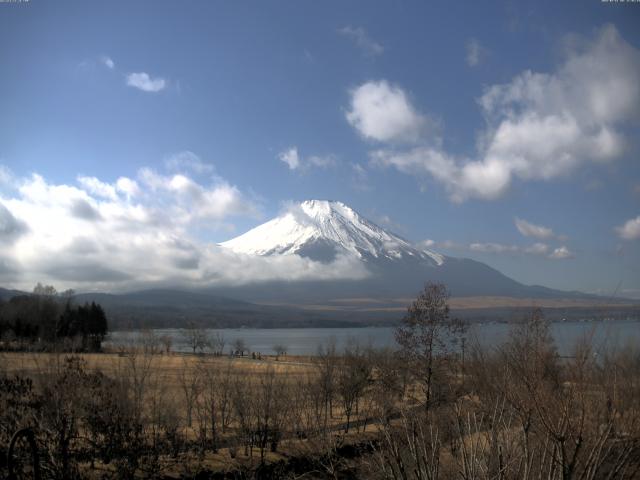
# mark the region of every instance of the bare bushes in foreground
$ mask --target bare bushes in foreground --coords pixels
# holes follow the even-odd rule
[[[597,353],[588,340],[579,343],[569,358],[558,357],[546,322],[539,311],[534,311],[528,320],[514,328],[506,343],[490,351],[476,346],[467,364],[464,380],[450,376],[449,383],[464,383],[465,388],[450,401],[424,413],[403,409],[398,420],[382,422],[381,443],[374,458],[374,464],[383,478],[396,479],[583,479],[633,479],[640,475],[640,351]]]

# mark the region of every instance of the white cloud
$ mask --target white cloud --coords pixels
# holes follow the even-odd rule
[[[640,239],[640,216],[629,220],[621,226],[615,228],[620,238],[627,240],[635,240]]]
[[[206,174],[214,172],[214,166],[208,163],[203,162],[198,155],[190,151],[183,151],[172,155],[165,160],[165,165],[169,170],[180,171],[191,171],[200,174]]]
[[[473,38],[468,40],[466,44],[466,62],[468,66],[473,67],[478,66],[483,60],[487,53],[487,50],[481,45],[477,39]]]
[[[330,264],[324,264],[293,255],[285,258],[258,258],[236,254],[202,238],[204,231],[227,228],[229,219],[236,216],[257,216],[258,207],[243,192],[223,179],[216,178],[209,184],[202,184],[185,174],[163,174],[150,169],[142,169],[136,180],[122,176],[113,185],[94,177],[80,177],[77,186],[51,183],[39,175],[16,179],[13,193],[0,193],[0,284],[29,289],[38,281],[54,284],[60,288],[93,289],[111,291],[158,286],[191,286],[198,287],[252,283],[270,280],[293,281],[307,279],[361,278],[369,274],[364,266],[352,259],[340,257]]]
[[[115,62],[108,56],[102,56],[100,59],[101,63],[110,69],[114,69],[115,67]]]
[[[551,254],[550,253],[549,258],[554,259],[563,259],[574,258],[574,254],[565,246],[560,246],[562,247],[555,248]]]
[[[136,181],[131,179],[127,177],[120,177],[116,182],[116,190],[124,194],[129,199],[130,199],[140,194],[140,189]]]
[[[516,255],[520,256],[529,255],[539,257],[545,257],[549,259],[559,259],[574,258],[574,254],[565,246],[563,246],[553,249],[546,243],[539,242],[529,245],[521,246],[523,245],[506,244],[494,242],[473,242],[469,244],[463,244],[449,240],[443,241],[435,241],[431,239],[427,239],[417,244],[417,248],[429,248],[468,251],[480,253]]]
[[[412,106],[406,93],[399,87],[383,81],[370,81],[352,90],[350,108],[346,113],[346,119],[364,138],[384,142],[417,142],[434,126],[434,122],[426,116],[421,114]]]
[[[322,155],[311,155],[307,157],[300,155],[297,146],[292,146],[278,154],[277,158],[288,166],[289,170],[308,170],[312,168],[327,168],[336,166],[337,162],[336,156],[332,154]]]
[[[143,168],[139,174],[142,183],[152,190],[157,200],[171,205],[185,222],[207,219],[212,220],[222,220],[229,215],[254,215],[258,212],[252,202],[248,201],[238,188],[221,179],[217,179],[213,185],[208,186],[202,185],[184,174],[177,174],[165,176],[149,168]]]
[[[28,230],[25,223],[15,218],[13,214],[0,202],[0,245],[7,243],[14,240]]]
[[[566,176],[584,164],[610,162],[625,152],[626,142],[622,132],[626,121],[640,116],[640,52],[621,38],[614,26],[605,26],[594,39],[568,51],[565,61],[552,73],[536,73],[525,71],[506,84],[489,87],[478,101],[488,122],[476,158],[456,157],[444,151],[438,144],[432,145],[423,135],[422,144],[408,151],[384,149],[371,154],[374,164],[392,166],[406,173],[419,176],[428,175],[442,183],[455,203],[469,198],[494,199],[504,194],[515,180],[547,180]],[[415,121],[391,121],[382,112],[381,103],[369,102],[375,105],[372,109],[377,115],[356,114],[365,108],[352,108],[350,121],[364,137],[385,141],[416,137]],[[403,111],[411,111],[412,115],[400,115],[400,119],[419,115],[402,95]]]
[[[300,159],[298,153],[297,147],[292,147],[278,154],[279,160],[287,164],[290,170],[294,170],[300,167]]]
[[[117,198],[116,187],[110,184],[100,181],[97,177],[79,176],[78,181],[84,188],[88,193],[97,196],[114,200]]]
[[[534,237],[540,239],[548,239],[556,237],[556,236],[552,229],[541,225],[537,225],[516,217],[515,222],[516,227],[520,233],[524,236],[529,237]]]
[[[166,87],[167,83],[165,79],[159,77],[154,79],[144,72],[139,73],[131,73],[126,76],[126,83],[127,85],[141,90],[146,92],[150,92],[154,93],[162,90]]]
[[[352,39],[365,55],[372,57],[374,56],[381,55],[384,51],[384,47],[369,36],[363,27],[357,27],[347,26],[340,29],[338,32]]]

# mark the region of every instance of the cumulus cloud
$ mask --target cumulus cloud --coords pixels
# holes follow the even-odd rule
[[[477,39],[473,38],[467,41],[466,46],[466,62],[468,66],[473,67],[478,66],[483,60],[487,54],[487,50],[481,45]]]
[[[398,86],[392,96],[401,99],[402,109],[384,108],[384,101],[359,101],[358,105],[373,105],[374,114],[363,115],[367,108],[353,106],[347,118],[364,137],[388,142],[398,138],[412,138],[421,144],[409,150],[383,149],[371,153],[372,163],[392,167],[408,174],[431,177],[443,184],[454,202],[461,202],[469,198],[496,199],[505,193],[514,181],[547,180],[565,176],[587,163],[601,164],[613,161],[625,151],[626,143],[623,133],[625,121],[640,118],[640,52],[621,38],[615,27],[609,25],[600,30],[595,39],[575,44],[567,51],[565,61],[552,73],[523,72],[508,83],[489,87],[478,101],[487,122],[476,158],[455,157],[424,136],[416,140],[416,122],[405,120],[422,116],[408,102]],[[385,114],[385,110],[411,112],[403,115]],[[361,87],[368,91],[373,87],[368,83]],[[394,122],[389,118],[402,118]]]
[[[235,253],[202,238],[211,230],[228,228],[230,220],[239,216],[256,218],[260,207],[237,187],[217,176],[202,184],[185,173],[161,172],[148,168],[139,171],[135,179],[122,176],[114,184],[91,176],[80,176],[75,184],[58,184],[47,181],[43,176],[35,174],[24,178],[14,178],[13,188],[3,190],[0,196],[0,283],[20,288],[29,288],[38,281],[54,284],[60,288],[92,289],[112,291],[159,286],[197,287],[244,284],[272,280],[292,281],[310,279],[362,278],[368,274],[367,269],[352,258],[340,257],[330,264],[324,264],[292,255],[285,258],[259,258]]]
[[[552,229],[541,225],[537,225],[516,217],[514,221],[517,229],[524,236],[529,237],[533,237],[544,240],[556,237],[556,236]]]
[[[144,72],[137,73],[131,73],[126,75],[126,85],[136,88],[145,92],[155,93],[164,89],[167,85],[166,79],[159,77],[153,78],[148,74]]]
[[[100,59],[101,63],[111,70],[115,68],[115,62],[108,56],[102,56]]]
[[[373,57],[380,55],[384,52],[384,47],[370,37],[364,28],[360,27],[345,26],[339,30],[339,33],[351,39],[362,52],[367,56]]]
[[[629,220],[621,226],[615,228],[620,238],[627,240],[635,240],[640,239],[640,216],[637,217]]]
[[[300,165],[300,161],[298,153],[297,147],[292,147],[278,154],[278,159],[288,165],[289,169],[292,170],[298,169]]]
[[[156,202],[170,207],[186,222],[197,220],[221,220],[228,216],[235,215],[253,215],[257,213],[255,205],[246,198],[236,186],[230,184],[222,179],[217,179],[213,185],[203,185],[184,174],[165,175],[149,168],[142,168],[139,173],[140,182],[152,192]]]
[[[420,140],[426,134],[433,130],[435,122],[425,115],[418,112],[412,105],[405,91],[399,87],[383,81],[370,81],[350,91],[351,97],[350,107],[346,114],[346,120],[366,139],[382,142],[403,143],[412,143]]]
[[[337,164],[337,160],[336,156],[332,154],[322,155],[312,155],[305,157],[299,154],[298,148],[296,146],[292,146],[278,154],[277,158],[288,166],[289,170],[308,170],[315,167],[318,168],[327,168],[335,166]]]
[[[70,211],[71,215],[77,218],[82,219],[89,221],[95,221],[101,219],[100,213],[87,201],[78,197],[77,199],[73,200],[71,204]]]
[[[125,195],[128,200],[140,194],[140,189],[137,182],[127,177],[119,177],[116,182],[115,188],[119,192]]]
[[[0,244],[4,244],[12,241],[27,231],[26,225],[23,221],[16,219],[12,213],[0,202]]]
[[[95,177],[82,176],[78,176],[77,180],[81,185],[88,193],[96,196],[114,200],[117,198],[116,188],[115,186],[101,181]]]
[[[574,254],[565,246],[560,246],[562,247],[555,248],[551,254],[550,253],[549,258],[556,259],[561,259],[574,258]]]

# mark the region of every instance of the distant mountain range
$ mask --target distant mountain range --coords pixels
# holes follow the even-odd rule
[[[534,305],[544,307],[551,319],[638,316],[640,309],[632,301],[608,299],[575,291],[570,292],[519,283],[487,265],[470,259],[450,257],[415,245],[366,219],[342,202],[311,200],[303,202],[279,216],[243,234],[219,245],[242,255],[278,257],[297,255],[330,266],[338,259],[345,259],[369,273],[366,277],[358,280],[274,281],[187,291],[170,289],[140,291],[121,294],[83,293],[76,296],[76,302],[96,301],[104,307],[111,321],[112,328],[167,327],[182,326],[191,321],[210,326],[238,327],[349,326],[367,324],[393,323],[399,320],[408,305],[427,280],[446,284],[452,295],[452,311],[460,317],[477,320],[506,320],[521,316]],[[24,292],[0,289],[0,299],[6,299]]]

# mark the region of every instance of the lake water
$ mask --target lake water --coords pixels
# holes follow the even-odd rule
[[[350,340],[366,346],[381,347],[395,347],[394,327],[365,327],[363,328],[295,328],[273,329],[223,329],[209,330],[210,334],[221,333],[225,340],[225,352],[228,352],[236,339],[242,338],[250,351],[272,354],[274,345],[279,344],[285,345],[289,354],[296,355],[312,355],[317,353],[319,347],[334,339],[340,351]],[[560,355],[569,355],[577,340],[591,335],[595,345],[601,348],[620,348],[632,345],[640,346],[640,320],[617,320],[613,321],[572,321],[551,323],[551,331]],[[477,342],[485,346],[496,346],[506,339],[512,326],[504,323],[471,324],[466,336],[469,342]],[[153,331],[157,335],[170,335],[173,340],[172,350],[186,352],[190,350],[185,340],[184,331],[180,329],[158,329]],[[116,331],[109,335],[106,344],[116,345],[136,341],[141,332],[137,331]]]

